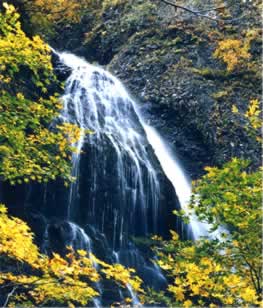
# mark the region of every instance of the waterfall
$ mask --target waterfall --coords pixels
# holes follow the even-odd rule
[[[196,239],[200,238],[202,236],[208,236],[209,226],[208,224],[200,222],[195,215],[191,214],[189,211],[188,205],[190,201],[192,192],[190,179],[186,175],[183,169],[180,165],[175,155],[171,153],[167,144],[163,140],[156,130],[143,122],[143,126],[146,132],[148,140],[152,146],[159,161],[166,175],[171,182],[178,196],[182,210],[188,215],[189,215],[191,232],[193,238]]]
[[[171,229],[175,229],[185,239],[189,234],[189,227],[183,223],[180,219],[171,213],[175,209],[185,208],[191,192],[191,187],[182,170],[167,149],[161,138],[154,129],[145,124],[144,116],[140,114],[138,106],[132,99],[120,81],[102,68],[90,64],[78,57],[68,53],[56,53],[61,63],[72,71],[65,84],[65,93],[62,98],[64,107],[60,117],[61,121],[77,124],[81,129],[81,139],[74,145],[79,151],[72,156],[72,175],[77,179],[66,192],[67,199],[65,203],[65,190],[61,189],[47,195],[46,204],[58,204],[60,208],[66,207],[62,222],[56,223],[55,227],[50,224],[49,229],[55,234],[62,233],[59,237],[65,244],[70,245],[77,249],[81,247],[96,254],[108,262],[119,262],[125,266],[135,268],[138,274],[143,280],[145,284],[158,290],[166,288],[167,282],[160,269],[155,262],[155,257],[151,251],[145,252],[136,242],[144,241],[150,236],[156,234],[168,239]],[[118,297],[120,301],[126,296],[131,296],[134,306],[139,304],[138,298],[128,284],[126,291],[112,290],[111,298]],[[94,306],[108,305],[102,284],[95,286],[102,296],[94,301]],[[194,233],[198,234],[195,229],[196,224],[191,220],[191,227]],[[86,133],[88,129],[92,134]]]
[[[197,240],[201,237],[217,238],[221,241],[223,241],[222,233],[228,234],[228,230],[224,227],[220,226],[216,231],[211,232],[212,225],[206,222],[202,222],[190,211],[188,206],[190,202],[192,192],[190,179],[188,178],[179,161],[175,154],[171,152],[168,146],[158,132],[152,127],[146,124],[142,118],[142,123],[147,135],[148,140],[153,148],[156,155],[161,165],[163,170],[167,177],[172,183],[179,200],[181,208],[189,218],[190,221],[189,226],[189,238],[192,237],[192,239]]]
[[[62,53],[59,58],[64,64],[72,69],[72,73],[66,83],[65,95],[63,96],[64,108],[61,116],[64,121],[75,123],[81,127],[83,133],[76,146],[80,153],[86,141],[90,145],[89,149],[92,153],[94,166],[90,175],[90,183],[92,187],[90,195],[92,202],[92,209],[88,211],[89,220],[96,221],[101,231],[105,232],[104,216],[110,213],[113,223],[113,249],[123,245],[124,234],[135,235],[146,235],[160,231],[162,222],[160,215],[163,211],[161,203],[160,183],[156,166],[157,161],[153,161],[146,137],[138,115],[135,111],[135,104],[119,80],[101,68],[93,66],[72,54]],[[105,204],[100,217],[96,216],[96,210],[97,204],[102,202],[98,200],[99,180],[104,181],[107,176],[112,176],[117,180],[115,189],[119,195],[115,196],[120,200],[106,200],[107,190],[103,191]],[[75,216],[71,212],[73,203],[75,213],[79,196],[79,175],[81,154],[75,153],[73,157],[73,168],[72,175],[77,178],[76,182],[71,184],[68,205],[68,220]],[[109,153],[110,159],[114,160],[114,167],[108,162],[109,157],[100,157],[105,148]],[[84,136],[84,131],[88,129],[95,133],[90,136]],[[118,202],[119,206],[112,205]],[[98,173],[100,166],[102,172]],[[126,220],[130,221],[125,225]],[[137,222],[138,226],[134,228]]]

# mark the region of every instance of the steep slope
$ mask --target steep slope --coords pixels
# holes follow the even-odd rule
[[[62,49],[67,48],[89,60],[108,66],[110,70],[122,80],[152,119],[152,124],[160,130],[175,148],[180,158],[184,160],[185,166],[194,178],[198,177],[202,172],[203,167],[207,165],[220,165],[231,157],[236,156],[249,158],[258,166],[260,149],[256,142],[245,131],[242,118],[234,115],[231,110],[233,104],[237,105],[241,111],[245,111],[251,99],[260,98],[261,90],[261,77],[259,71],[261,50],[260,46],[260,31],[251,41],[251,67],[245,67],[237,72],[230,72],[226,71],[226,65],[214,58],[213,54],[219,41],[225,38],[245,39],[248,28],[253,29],[260,29],[259,10],[239,3],[229,8],[228,14],[232,16],[230,20],[223,23],[217,23],[204,18],[199,18],[155,1],[126,1],[116,1],[116,5],[109,6],[92,24],[88,22],[88,14],[82,23],[67,30],[59,37],[54,38],[52,43]],[[206,7],[204,2],[201,6]]]

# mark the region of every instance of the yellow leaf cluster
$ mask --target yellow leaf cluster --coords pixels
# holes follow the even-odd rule
[[[62,123],[64,124],[56,127],[64,134],[67,139],[69,143],[73,145],[77,143],[80,139],[84,133],[84,130],[80,128],[74,124],[68,123]],[[65,149],[67,145],[68,144],[63,143],[59,145],[60,147],[61,152],[63,152]]]
[[[219,41],[216,49],[213,55],[214,57],[222,60],[227,66],[227,72],[231,72],[237,69],[243,68],[254,71],[257,67],[258,64],[251,58],[250,48],[253,41],[257,40],[261,35],[261,28],[253,28],[248,30],[247,31],[242,39],[238,38],[232,38],[226,39]],[[252,61],[247,61],[250,59]]]
[[[28,270],[26,274],[19,271],[19,267],[14,266],[14,272],[0,272],[0,284],[2,289],[11,285],[16,287],[16,293],[13,300],[13,305],[23,305],[24,302],[39,306],[39,305],[55,302],[63,304],[72,304],[72,302],[85,306],[98,296],[99,294],[95,287],[96,283],[103,277],[111,280],[123,287],[130,285],[136,292],[143,292],[141,285],[142,281],[138,277],[134,276],[134,270],[125,268],[119,264],[110,265],[98,259],[94,255],[82,250],[75,251],[70,247],[68,247],[68,253],[64,258],[54,252],[51,258],[40,253],[37,247],[33,242],[33,235],[26,223],[19,219],[7,215],[6,208],[0,204],[0,258],[8,258],[23,265],[27,265]],[[95,263],[100,266],[94,266]]]
[[[262,231],[262,220],[261,169],[253,172],[248,168],[251,162],[236,158],[234,158],[220,167],[206,167],[207,174],[194,183],[194,195],[192,196],[191,207],[199,219],[210,224],[213,228],[210,232],[217,230],[220,239],[202,238],[196,241],[181,241],[175,232],[171,232],[172,237],[171,241],[164,241],[156,250],[159,257],[158,264],[174,282],[169,284],[168,290],[173,296],[172,307],[177,305],[209,307],[224,306],[255,306],[260,305],[262,282],[261,274],[262,270],[262,243],[261,239]],[[258,108],[258,102],[253,102],[253,106],[247,111],[249,116],[255,114]],[[227,230],[221,233],[219,226],[224,226]]]
[[[14,7],[4,2],[4,10],[0,12],[0,84],[1,88],[0,95],[0,175],[4,180],[8,180],[12,185],[26,183],[31,181],[46,182],[50,180],[54,180],[58,177],[62,177],[66,183],[72,181],[70,166],[70,160],[72,152],[76,151],[74,145],[81,136],[80,128],[69,123],[65,123],[51,131],[50,124],[58,115],[62,106],[57,93],[49,96],[45,94],[50,83],[58,84],[52,70],[50,49],[38,35],[30,38],[23,32],[19,20],[19,16]],[[26,95],[20,91],[25,87],[25,83],[35,91]],[[23,79],[24,74],[19,71],[27,69],[26,80]],[[44,97],[39,97],[39,90],[41,90]]]
[[[237,274],[229,272],[229,270],[217,262],[213,258],[203,257],[198,260],[177,259],[174,264],[165,268],[170,270],[175,278],[174,284],[169,285],[168,290],[172,294],[177,302],[181,303],[185,306],[192,306],[197,297],[201,300],[196,304],[202,305],[207,300],[211,303],[217,304],[220,301],[223,305],[244,304],[258,304],[258,297],[253,287],[252,288],[248,277],[242,277]]]
[[[244,114],[238,110],[238,109],[234,104],[232,107],[232,112],[241,116],[245,119],[247,123],[244,126],[250,136],[254,137],[258,142],[262,142],[262,137],[259,130],[262,126],[262,117],[261,119],[262,112],[259,99],[251,99],[248,106],[247,110]]]
[[[31,264],[35,267],[35,264],[38,259],[39,253],[37,247],[33,243],[33,235],[30,230],[26,223],[19,219],[14,217],[10,218],[7,216],[5,207],[2,205],[0,205],[0,254],[4,254],[9,256],[22,262],[26,262]]]
[[[258,129],[261,128],[262,123],[260,115],[261,113],[260,103],[258,99],[252,99],[249,104],[248,109],[245,114],[245,117],[249,119],[251,125],[254,129]]]
[[[83,0],[34,0],[32,1],[24,1],[29,11],[37,12],[36,17],[45,14],[47,20],[53,22],[68,22],[75,23],[79,22],[83,12],[89,3],[91,1]]]
[[[120,264],[116,264],[110,265],[98,259],[93,255],[92,256],[92,260],[93,258],[94,262],[102,266],[102,267],[101,271],[105,274],[107,279],[112,279],[119,284],[125,288],[128,284],[132,287],[134,291],[143,293],[143,289],[141,287],[142,281],[139,277],[135,276],[133,276],[134,272],[135,272],[134,269],[128,268],[126,268]]]
[[[215,57],[222,60],[226,63],[227,67],[227,71],[231,72],[232,71],[238,66],[250,58],[249,48],[248,44],[245,43],[240,40],[236,39],[224,39],[226,40],[219,41],[217,48],[214,53],[214,57]]]
[[[237,105],[232,105],[232,112],[234,113],[238,113],[239,111],[237,107],[235,106]]]
[[[52,67],[51,63],[50,50],[47,44],[44,43],[39,36],[34,36],[32,39],[28,38],[22,30],[19,20],[19,15],[15,10],[14,6],[4,3],[5,13],[1,13],[0,24],[0,82],[6,83],[10,83],[14,77],[15,73],[19,71],[21,65],[24,65],[28,67],[34,75],[41,88],[44,90],[45,85],[39,81],[39,71],[45,72],[45,74],[52,74]]]

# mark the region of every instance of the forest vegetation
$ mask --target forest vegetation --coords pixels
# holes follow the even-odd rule
[[[80,127],[71,123],[56,121],[63,107],[62,96],[64,83],[56,72],[49,43],[57,43],[60,31],[77,31],[84,21],[89,26],[83,38],[83,45],[106,44],[110,29],[110,23],[103,24],[103,19],[116,10],[124,11],[130,19],[120,21],[126,32],[133,31],[131,24],[138,28],[132,35],[132,39],[148,31],[142,20],[147,24],[160,17],[150,13],[160,6],[173,8],[175,14],[190,14],[187,23],[197,24],[201,33],[212,40],[212,61],[219,63],[220,70],[205,68],[193,68],[192,73],[204,78],[224,80],[225,89],[220,88],[214,95],[221,118],[216,118],[216,137],[220,148],[225,139],[223,131],[231,125],[231,138],[240,132],[256,154],[261,145],[261,97],[257,90],[242,102],[232,100],[229,78],[242,78],[239,86],[249,78],[261,79],[261,64],[260,53],[255,50],[262,34],[257,20],[263,5],[258,1],[245,2],[240,0],[241,10],[238,17],[232,15],[233,1],[211,1],[208,13],[197,0],[195,10],[188,2],[180,1],[180,7],[175,7],[176,1],[86,0],[12,0],[1,3],[0,14],[0,182],[14,187],[36,183],[43,184],[61,181],[66,187],[76,180],[71,174],[71,158],[78,151],[75,145],[81,136]],[[233,154],[210,166],[205,166],[204,170],[193,183],[193,193],[189,206],[193,215],[211,226],[211,236],[194,240],[182,240],[173,229],[169,240],[153,234],[147,241],[149,247],[158,257],[158,264],[167,278],[167,290],[157,291],[146,287],[141,279],[132,268],[127,268],[120,264],[110,264],[88,252],[67,247],[67,252],[64,256],[55,252],[50,255],[42,253],[36,242],[33,232],[26,221],[9,212],[9,204],[0,204],[0,288],[1,306],[84,306],[91,305],[98,294],[95,285],[101,280],[110,280],[112,284],[125,288],[129,285],[136,291],[142,304],[154,306],[185,307],[262,306],[262,167],[249,156]],[[176,215],[188,223],[190,214],[182,211],[173,211]],[[242,30],[236,30],[231,22],[239,17]],[[228,95],[226,111],[220,113],[221,103]],[[111,303],[115,305],[131,305],[131,298],[126,297],[123,303]],[[178,44],[180,37],[177,42],[163,40],[163,48],[167,48],[168,44]],[[215,23],[213,32],[205,29],[207,23]],[[242,13],[253,15],[242,24]],[[172,73],[178,72],[175,64],[169,68]],[[194,33],[183,29],[187,35],[193,39]],[[179,25],[165,25],[166,29],[176,27],[180,30]],[[219,28],[225,26],[227,30],[223,35]],[[157,60],[163,56],[156,53]],[[231,118],[232,125],[226,121]]]

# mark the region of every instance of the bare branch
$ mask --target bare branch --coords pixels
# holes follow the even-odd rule
[[[227,9],[234,6],[234,4],[230,4],[232,5],[226,5],[217,7],[213,7],[208,9],[202,10],[197,11],[200,13],[202,13],[214,11],[218,11],[222,10]]]
[[[7,307],[8,303],[10,299],[11,298],[18,287],[16,285],[12,290],[7,296],[5,303],[4,302],[3,307]]]
[[[219,20],[218,18],[214,18],[202,13],[207,13],[209,12],[221,10],[229,7],[225,6],[223,6],[212,8],[205,10],[195,11],[187,7],[182,6],[168,0],[159,0],[159,1],[164,3],[170,6],[172,6],[176,8],[181,9],[192,14],[196,16],[205,18],[213,21],[218,22]]]

